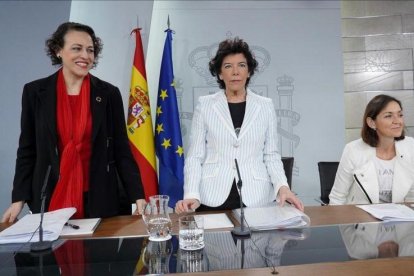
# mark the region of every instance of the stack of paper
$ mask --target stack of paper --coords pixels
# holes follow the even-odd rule
[[[360,208],[371,214],[373,216],[384,221],[414,221],[414,210],[413,210],[405,205],[390,203],[385,204],[359,205],[356,206]]]
[[[28,214],[11,226],[0,232],[0,244],[14,243],[35,242],[39,241],[39,234],[40,214]],[[44,213],[43,226],[43,241],[52,241],[57,240],[61,232],[64,225],[69,219],[76,211],[76,208],[66,208]]]
[[[299,210],[292,206],[286,205],[282,207],[275,205],[276,206],[264,207],[248,207],[244,209],[245,220],[252,231],[253,230],[263,230],[276,229],[293,228],[297,228],[306,227],[310,225],[310,218],[305,214]],[[240,220],[240,209],[232,210],[239,222]]]

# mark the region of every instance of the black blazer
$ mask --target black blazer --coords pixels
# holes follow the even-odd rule
[[[120,214],[121,202],[121,196],[126,194],[130,204],[144,197],[139,170],[132,155],[127,136],[125,118],[121,95],[118,88],[91,75],[90,106],[92,114],[92,152],[90,166],[90,180],[88,197],[89,213],[90,217],[108,217]],[[57,145],[58,139],[56,117],[56,94],[57,72],[49,77],[31,82],[24,86],[22,100],[21,131],[17,153],[16,167],[12,195],[12,202],[25,201],[31,210],[36,213],[40,212],[40,195],[48,164],[52,167],[47,187],[47,197],[46,206],[48,206],[59,176],[59,167],[60,159]]]

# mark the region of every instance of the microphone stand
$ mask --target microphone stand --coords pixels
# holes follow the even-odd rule
[[[244,245],[245,240],[243,239],[241,239],[241,269],[244,269],[244,265],[245,251],[245,243]]]
[[[49,165],[46,174],[41,192],[41,198],[40,196],[41,202],[40,218],[39,231],[39,241],[37,242],[32,243],[30,249],[33,252],[37,252],[46,250],[51,249],[52,245],[52,241],[44,241],[43,238],[43,223],[44,211],[46,196],[46,188],[48,181],[51,169],[51,165]]]
[[[239,191],[240,197],[240,226],[235,227],[232,231],[232,234],[236,236],[238,238],[250,238],[251,233],[250,229],[246,229],[244,226],[244,219],[245,221],[244,214],[244,210],[242,198],[242,182],[238,165],[237,159],[235,159],[235,163],[239,180],[236,184]]]

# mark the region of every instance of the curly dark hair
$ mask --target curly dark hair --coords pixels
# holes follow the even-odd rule
[[[375,120],[379,113],[391,102],[396,102],[400,107],[402,111],[402,103],[397,99],[391,96],[381,94],[376,96],[367,104],[363,118],[363,125],[361,131],[361,136],[364,142],[373,147],[375,147],[378,145],[379,139],[377,132],[369,126],[367,122],[367,118],[372,118],[370,119]],[[405,133],[404,128],[400,137],[396,137],[395,140],[403,140],[405,137]]]
[[[248,44],[240,38],[236,37],[233,39],[227,39],[221,42],[220,43],[216,54],[209,63],[209,69],[212,75],[216,77],[218,85],[221,89],[225,89],[225,85],[224,81],[220,79],[219,75],[221,74],[221,68],[224,58],[229,55],[235,54],[239,54],[239,53],[243,54],[247,61],[249,76],[246,81],[246,87],[248,86],[250,79],[254,74],[257,69],[258,63],[253,54],[250,50]]]
[[[49,39],[46,40],[46,51],[52,62],[52,65],[61,65],[62,63],[61,58],[58,58],[57,55],[58,51],[64,47],[64,38],[66,34],[70,31],[74,31],[85,32],[90,35],[93,42],[94,50],[94,55],[95,59],[94,60],[93,67],[96,67],[99,58],[99,54],[101,53],[103,46],[102,42],[100,38],[96,36],[94,30],[90,27],[86,25],[78,23],[72,22],[67,22],[60,25],[55,32],[51,35]]]

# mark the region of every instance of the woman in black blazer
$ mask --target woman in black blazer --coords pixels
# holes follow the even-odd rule
[[[12,195],[12,204],[3,215],[2,222],[14,222],[26,202],[32,212],[39,213],[41,205],[41,189],[50,165],[51,169],[46,188],[46,209],[51,210],[67,207],[77,207],[76,217],[108,217],[125,213],[122,203],[129,207],[131,202],[137,204],[137,210],[142,210],[145,203],[139,170],[132,155],[128,141],[122,99],[118,88],[89,74],[89,70],[95,66],[102,47],[101,41],[90,27],[82,24],[69,22],[60,25],[53,35],[46,41],[47,51],[54,65],[62,65],[54,75],[25,84],[22,101],[21,130]]]

